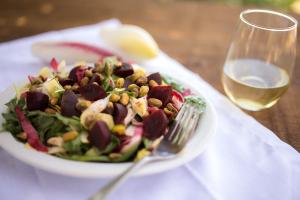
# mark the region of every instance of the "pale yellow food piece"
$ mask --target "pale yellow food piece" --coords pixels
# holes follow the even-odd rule
[[[44,92],[48,94],[51,97],[57,97],[59,92],[65,91],[64,90],[64,89],[60,84],[55,78],[53,78],[47,81],[43,84],[43,88]]]
[[[49,67],[44,67],[40,69],[39,74],[41,76],[45,78],[49,78],[53,76],[52,71]]]
[[[121,25],[116,27],[108,27],[100,29],[100,34],[103,40],[109,44],[118,48],[127,54],[135,56],[141,58],[150,59],[156,57],[159,53],[159,49],[157,44],[151,35],[147,31],[140,27],[132,25]]]

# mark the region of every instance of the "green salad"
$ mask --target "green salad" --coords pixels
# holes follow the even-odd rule
[[[142,68],[137,65],[124,62],[115,57],[106,57],[92,66],[85,64],[77,65],[70,69],[54,60],[51,63],[51,68],[42,68],[38,76],[28,76],[29,82],[23,87],[18,89],[15,97],[6,104],[8,110],[2,114],[5,120],[3,124],[4,129],[12,134],[15,139],[36,150],[67,159],[82,161],[105,162],[118,162],[131,161],[135,159],[140,159],[148,155],[155,149],[174,120],[184,101],[195,102],[204,109],[206,104],[201,99],[193,97],[190,90],[177,83],[169,77],[164,77],[158,72],[149,74]]]

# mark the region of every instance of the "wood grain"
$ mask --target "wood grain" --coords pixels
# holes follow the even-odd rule
[[[45,1],[31,0],[2,0],[0,7],[0,41],[2,42],[39,33],[49,31],[95,23],[108,18],[118,18],[124,23],[136,24],[145,28],[152,34],[159,44],[161,49],[180,62],[192,70],[200,75],[218,90],[223,93],[222,86],[220,82],[220,73],[226,54],[229,44],[237,26],[239,12],[246,8],[225,5],[191,1],[173,1],[167,0],[163,1],[137,0],[109,1],[89,0],[64,1],[58,0]],[[298,54],[292,83],[288,91],[282,98],[277,105],[267,110],[259,112],[247,112],[264,125],[270,129],[284,141],[290,144],[300,152],[300,94],[300,68],[299,70],[300,59],[299,52]],[[298,20],[300,16],[295,16]]]

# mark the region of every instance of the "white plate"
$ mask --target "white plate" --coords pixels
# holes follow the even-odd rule
[[[0,135],[0,145],[3,149],[16,158],[32,166],[51,172],[64,175],[79,177],[102,178],[115,176],[119,174],[129,167],[131,163],[97,163],[74,161],[62,159],[45,153],[39,152],[31,148],[25,147],[25,145],[15,140],[9,132],[2,132]],[[192,139],[181,154],[176,158],[172,160],[168,160],[149,164],[141,169],[135,174],[138,176],[152,174],[162,172],[179,166],[191,160],[204,151],[216,129],[216,113],[211,103],[205,98],[207,105],[206,111],[202,116],[197,131]],[[13,86],[0,93],[0,114],[6,111],[5,103],[15,96],[15,90]],[[201,93],[196,88],[191,87],[186,83],[183,84],[197,93]],[[1,115],[0,120],[1,125],[3,123],[3,119]],[[17,86],[21,85],[23,84],[19,84]]]

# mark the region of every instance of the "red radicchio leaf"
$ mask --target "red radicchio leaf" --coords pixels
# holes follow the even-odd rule
[[[27,136],[27,142],[35,149],[39,151],[47,152],[48,150],[48,148],[40,142],[38,134],[36,130],[32,125],[28,119],[27,119],[22,111],[19,106],[16,106],[15,109],[16,114],[21,125],[23,129]]]
[[[28,77],[29,83],[30,81],[31,85],[34,79],[34,77],[29,75]]]
[[[177,98],[179,101],[183,103],[184,102],[184,98],[183,97],[180,93],[175,90],[172,91],[172,96]]]
[[[185,89],[182,94],[184,97],[187,96],[191,95],[191,90],[189,89]]]
[[[57,71],[59,63],[58,65],[58,63],[55,58],[52,58],[50,62],[51,68],[55,71]]]
[[[119,140],[120,138],[120,144],[112,151],[116,153],[117,153],[121,152],[123,148],[131,142],[135,137],[139,137],[143,135],[143,128],[139,126],[135,126],[134,128],[134,132],[133,136],[118,136]]]
[[[175,90],[173,90],[172,93],[172,99],[173,105],[178,109],[176,110],[180,110],[181,107],[184,102],[184,96],[183,98],[182,94]]]
[[[106,50],[102,49],[101,48],[86,44],[82,43],[74,42],[65,42],[58,44],[62,46],[67,46],[75,48],[77,48],[90,52],[97,54],[100,56],[100,59],[108,56],[113,56],[115,55],[110,52]]]

